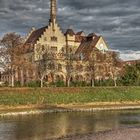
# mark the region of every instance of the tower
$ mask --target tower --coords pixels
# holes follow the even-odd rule
[[[55,30],[55,27],[54,27],[56,20],[57,9],[56,6],[56,0],[50,0],[50,22],[51,22],[53,26],[53,30]]]

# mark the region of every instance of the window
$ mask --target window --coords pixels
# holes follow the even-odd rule
[[[101,42],[100,47],[99,45],[100,50],[104,50],[104,46]]]
[[[60,64],[58,64],[58,70],[61,71],[62,69],[62,65]]]
[[[70,47],[69,52],[72,53],[72,48],[71,49]]]
[[[42,51],[46,50],[45,49],[45,46],[43,44],[42,46]]]
[[[47,37],[44,37],[44,41],[47,41]]]
[[[51,41],[56,42],[57,42],[57,37],[53,36],[52,38],[51,36]]]
[[[53,46],[51,48],[52,53],[53,52],[57,52],[57,47]]]
[[[64,47],[63,46],[61,50],[62,52],[63,54],[65,50],[64,51]]]

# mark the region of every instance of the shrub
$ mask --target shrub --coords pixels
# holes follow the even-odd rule
[[[57,87],[65,87],[66,86],[64,81],[58,81],[53,84]]]
[[[81,87],[90,86],[90,83],[88,83],[85,81],[72,81],[70,84],[71,87]]]
[[[25,86],[30,87],[40,87],[40,81],[32,81],[28,82]]]
[[[95,86],[114,86],[114,81],[111,79],[108,79],[104,80],[95,80]]]
[[[14,85],[15,83],[15,87],[21,87],[21,85],[20,81],[15,81]]]
[[[4,84],[5,87],[8,87],[9,85],[8,81],[7,80]]]
[[[57,86],[55,84],[55,82],[52,82],[46,85],[45,86],[53,87]]]
[[[0,81],[0,87],[4,87],[5,85],[5,83]]]
[[[140,63],[138,63],[134,65],[127,65],[125,68],[125,72],[123,76],[122,76],[120,80],[123,85],[126,86],[139,86],[140,84]]]

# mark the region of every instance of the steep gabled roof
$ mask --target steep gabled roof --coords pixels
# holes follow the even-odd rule
[[[93,37],[98,36],[94,33],[90,33],[87,37]]]
[[[78,35],[76,35],[75,38],[75,42],[79,42],[79,43],[86,39],[86,37]]]
[[[90,53],[94,50],[96,45],[100,38],[100,36],[95,35],[97,34],[91,34],[93,35],[89,34],[86,38],[86,39],[82,41],[76,52],[76,56],[81,56],[82,53],[82,55],[84,60],[87,60],[90,55]]]
[[[76,35],[80,35],[80,36],[85,32],[81,31],[79,32],[77,32]]]
[[[71,29],[67,29],[67,30],[65,34],[65,35],[69,34],[71,36],[75,35],[74,31]]]
[[[85,39],[86,39],[85,33],[83,36],[83,33],[85,32],[81,31],[79,32],[77,32],[75,36],[75,42],[79,42],[79,43],[83,41]]]
[[[24,45],[30,45],[28,44],[34,45],[37,41],[37,39],[38,41],[40,36],[41,38],[41,36],[45,30],[48,26],[46,26],[41,28],[40,28],[32,32],[28,39],[26,41]]]
[[[23,46],[24,52],[24,53],[28,53],[33,52],[33,47],[39,39],[44,32],[47,27],[48,29],[48,26],[44,26],[46,27],[43,27],[33,31],[30,35],[26,41]]]

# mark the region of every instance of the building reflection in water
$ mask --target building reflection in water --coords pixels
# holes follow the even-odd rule
[[[123,120],[123,123],[125,118],[125,113],[122,113],[118,111],[100,111],[102,112],[90,113],[84,113],[80,112],[74,113],[55,113],[51,114],[37,115],[21,116],[10,118],[12,117],[4,118],[0,118],[0,140],[29,140],[41,140],[45,139],[56,138],[69,135],[83,134],[90,133],[95,133],[101,131],[116,129],[120,127]],[[128,119],[129,115],[128,111],[126,114]],[[130,118],[134,117],[131,112]],[[140,115],[139,117],[139,123],[140,121]]]

